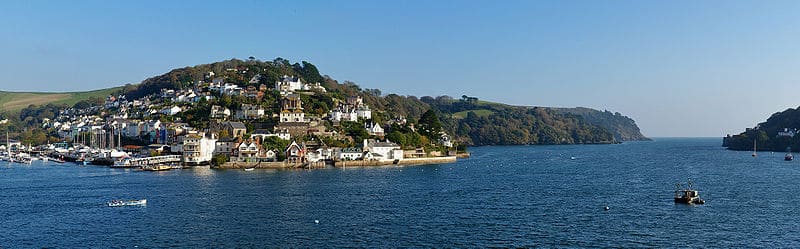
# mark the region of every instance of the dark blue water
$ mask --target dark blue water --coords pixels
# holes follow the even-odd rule
[[[660,139],[654,142],[635,142],[616,145],[472,147],[473,157],[454,164],[405,167],[360,168],[289,171],[256,171],[196,169],[153,172],[112,169],[100,167],[35,163],[29,166],[1,163],[0,173],[0,248],[78,247],[394,247],[611,247],[800,247],[800,162],[783,162],[783,153],[761,152],[755,160],[748,152],[727,151],[720,147],[721,139]],[[675,205],[672,199],[675,182],[686,182],[690,176],[708,204],[701,206]],[[146,207],[105,207],[106,200],[148,198]]]

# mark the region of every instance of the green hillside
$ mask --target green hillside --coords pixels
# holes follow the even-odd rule
[[[35,105],[39,106],[49,104],[59,105],[63,104],[71,106],[82,100],[87,100],[93,98],[104,98],[111,94],[117,93],[123,87],[117,87],[113,88],[82,92],[51,93],[41,92],[10,92],[0,91],[0,113],[10,113],[17,112],[30,105]]]

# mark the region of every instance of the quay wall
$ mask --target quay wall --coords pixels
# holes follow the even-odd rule
[[[246,168],[267,169],[283,169],[306,168],[318,168],[326,166],[324,162],[310,163],[300,163],[278,162],[226,162],[225,164],[217,166],[211,166],[212,168],[219,169],[242,169]]]
[[[409,158],[396,160],[378,161],[363,161],[359,160],[351,161],[338,161],[334,162],[334,167],[365,167],[374,166],[397,165],[415,165],[438,164],[452,163],[456,162],[457,158],[456,156],[446,156],[444,157],[438,157],[416,158]]]

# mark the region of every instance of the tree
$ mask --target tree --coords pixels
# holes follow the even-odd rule
[[[420,133],[428,137],[432,138],[437,136],[442,130],[442,126],[441,122],[434,111],[431,109],[422,114],[419,120]]]

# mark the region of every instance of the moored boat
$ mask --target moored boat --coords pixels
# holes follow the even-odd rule
[[[256,168],[244,168],[244,171],[252,171]]]
[[[107,205],[110,207],[131,206],[144,205],[148,204],[146,199],[142,199],[140,200],[113,200],[108,202]]]
[[[171,170],[172,168],[172,166],[166,165],[153,165],[151,166],[142,166],[142,169],[146,171],[160,171]]]
[[[690,180],[687,184],[687,188],[682,188],[680,184],[681,183],[677,183],[674,198],[675,203],[688,204],[704,204],[705,202],[699,196],[699,191],[692,189],[692,183]]]

